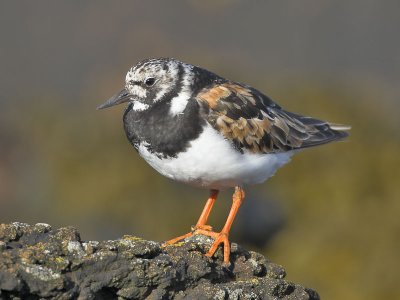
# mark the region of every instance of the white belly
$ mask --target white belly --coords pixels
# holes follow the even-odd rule
[[[140,144],[138,149],[139,153],[153,168],[166,177],[192,185],[212,189],[222,189],[250,184],[262,183],[274,174],[278,168],[286,164],[294,153],[294,151],[272,154],[260,154],[246,153],[242,154],[235,150],[229,142],[218,132],[208,124],[197,140],[191,142],[186,152],[182,152],[175,158],[160,159],[155,155],[148,151],[145,143]]]

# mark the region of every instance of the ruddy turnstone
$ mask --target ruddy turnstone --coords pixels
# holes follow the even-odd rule
[[[243,187],[247,185],[262,183],[274,174],[276,170],[288,162],[293,154],[301,149],[319,145],[345,138],[350,127],[331,123],[289,112],[283,109],[270,98],[259,91],[247,85],[225,79],[207,70],[171,58],[145,59],[132,67],[126,75],[125,88],[97,108],[101,109],[128,102],[123,117],[123,122],[126,135],[129,141],[138,152],[153,168],[166,177],[198,187],[210,189],[210,195],[198,220],[191,232],[166,242],[172,244],[194,234],[203,234],[216,239],[206,255],[212,256],[220,244],[224,244],[224,262],[229,263],[230,246],[228,236],[232,223],[245,195]],[[232,206],[223,229],[219,232],[214,232],[206,222],[220,190],[235,187]]]

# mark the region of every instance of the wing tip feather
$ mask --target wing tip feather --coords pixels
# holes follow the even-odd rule
[[[330,128],[331,129],[337,131],[347,131],[351,130],[351,126],[349,125],[340,124],[332,123],[328,123],[328,124]]]

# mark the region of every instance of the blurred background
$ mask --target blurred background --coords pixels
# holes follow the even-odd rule
[[[248,197],[235,222],[231,240],[245,244],[248,249],[259,251],[286,268],[289,280],[317,289],[323,299],[392,299],[400,297],[398,286],[400,242],[400,134],[399,101],[400,83],[400,2],[372,0],[322,1],[312,0],[282,1],[90,1],[0,1],[0,222],[20,221],[29,223],[46,222],[56,227],[72,225],[78,228],[84,239],[111,239],[130,234],[161,241],[185,233],[197,220],[209,192],[174,183],[160,176],[141,159],[126,140],[122,127],[123,106],[103,111],[94,108],[123,87],[125,75],[130,66],[147,57],[173,57],[204,67],[230,79],[249,84],[266,93],[288,110],[352,126],[351,137],[346,141],[303,151],[266,183],[246,189]],[[218,201],[209,221],[217,231],[223,225],[231,203],[231,191],[226,191]]]

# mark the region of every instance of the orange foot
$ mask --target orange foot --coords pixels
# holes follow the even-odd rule
[[[224,263],[227,264],[229,263],[230,251],[230,244],[227,233],[221,232],[220,233],[212,231],[212,227],[209,225],[202,225],[198,226],[194,226],[191,232],[188,233],[167,241],[165,242],[163,246],[171,245],[184,239],[191,236],[199,234],[209,236],[215,240],[206,255],[208,257],[212,257],[217,250],[220,244],[224,244]]]
[[[188,233],[177,237],[168,241],[163,244],[166,245],[170,245],[193,235],[199,233],[210,236],[215,236],[216,234],[212,232],[212,228],[210,225],[206,225],[209,215],[218,196],[219,191],[215,190],[210,190],[210,195],[204,207],[202,212],[196,225],[191,228],[191,232]]]
[[[213,231],[211,226],[206,225],[207,220],[218,194],[218,190],[211,190],[210,196],[196,225],[193,227],[191,232],[170,240],[164,243],[164,246],[173,244],[188,237],[192,236],[196,234],[200,234],[212,237],[214,240],[214,242],[205,256],[212,257],[218,248],[219,244],[224,244],[224,263],[229,265],[230,253],[230,245],[228,237],[231,226],[239,208],[245,196],[244,190],[241,187],[237,186],[233,195],[233,202],[227,219],[222,231],[218,233]]]
[[[224,262],[225,264],[229,264],[230,250],[230,243],[228,238],[228,234],[223,232],[218,233],[216,234],[216,238],[210,249],[206,255],[208,257],[212,257],[217,250],[219,245],[222,244],[224,244]]]
[[[196,234],[201,234],[206,235],[212,237],[214,237],[219,234],[217,233],[212,231],[212,227],[209,225],[195,225],[197,226],[193,226],[191,232],[185,234],[169,240],[164,243],[164,245],[170,245],[180,241],[188,237],[192,236]]]

